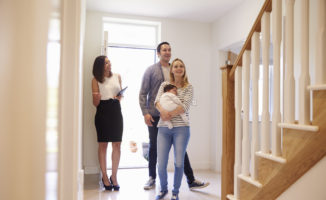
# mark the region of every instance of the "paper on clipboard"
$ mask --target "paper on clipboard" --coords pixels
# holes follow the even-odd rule
[[[123,95],[123,94],[128,87],[127,85],[126,87],[119,91],[117,95],[118,96]]]

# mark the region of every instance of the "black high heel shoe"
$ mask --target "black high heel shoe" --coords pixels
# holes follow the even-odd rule
[[[110,180],[111,184],[113,187],[114,191],[119,191],[120,187],[119,185],[114,185],[112,179],[110,175]]]
[[[102,182],[105,189],[106,190],[110,190],[111,191],[113,187],[112,184],[108,186],[106,185],[105,184],[103,180],[103,179],[102,177]]]

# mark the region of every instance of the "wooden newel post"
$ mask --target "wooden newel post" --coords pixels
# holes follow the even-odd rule
[[[235,149],[235,110],[234,101],[235,91],[234,76],[232,77],[229,76],[232,66],[233,65],[227,65],[222,67],[221,66],[222,74],[222,85],[223,107],[223,121],[222,144],[222,173],[221,177],[222,181],[221,186],[221,199],[226,200],[226,194],[233,194],[234,176]]]

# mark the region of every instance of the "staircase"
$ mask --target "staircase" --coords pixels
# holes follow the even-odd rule
[[[283,128],[283,152],[282,156],[285,160],[285,163],[273,160],[267,157],[260,156],[258,151],[256,154],[258,165],[258,182],[262,184],[262,187],[257,187],[249,182],[241,180],[240,186],[240,194],[238,199],[244,200],[251,199],[255,199],[259,200],[266,199],[275,199],[296,181],[305,173],[326,155],[326,126],[325,122],[326,112],[326,90],[322,90],[320,91],[314,91],[313,103],[314,107],[317,105],[314,111],[314,116],[313,125],[319,125],[317,130],[301,130],[297,127]]]
[[[309,57],[309,0],[296,1],[292,0],[285,0],[285,23],[283,27],[282,0],[266,0],[251,30],[243,47],[234,64],[222,67],[223,75],[223,143],[222,166],[222,199],[261,200],[272,200],[278,197],[326,155],[326,43],[326,0],[318,0],[318,11],[316,57]],[[295,85],[293,57],[295,45],[293,41],[294,35],[293,25],[295,20],[301,20],[301,50],[300,54],[301,72],[298,82],[299,92],[299,99],[295,99]],[[269,109],[269,52],[270,38],[272,38],[273,44],[273,107],[271,120]],[[284,82],[282,86],[284,90],[282,96],[280,91],[281,83],[280,68],[281,62],[281,40],[284,44],[285,54],[284,59],[285,67]],[[258,94],[258,81],[260,58],[260,47],[262,51],[263,75],[263,94]],[[316,59],[316,66],[312,66],[315,70],[315,84],[311,85],[309,73],[309,59]],[[258,95],[263,95],[261,122],[259,122],[258,109]],[[294,5],[299,2],[301,9],[300,19],[294,19]],[[270,14],[273,18],[272,31],[270,31]],[[280,109],[280,101],[284,102],[284,110]],[[295,122],[295,111],[299,116],[299,120]],[[295,102],[299,103],[299,109],[295,110]],[[312,121],[310,115],[310,103],[312,107]],[[249,113],[252,113],[252,121],[249,120]],[[270,119],[272,128],[270,132]],[[252,88],[250,93],[250,81]],[[252,129],[248,129],[251,123]],[[285,31],[281,29],[285,26]]]

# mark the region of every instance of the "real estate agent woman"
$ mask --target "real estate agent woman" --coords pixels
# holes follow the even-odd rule
[[[105,56],[99,56],[94,60],[93,70],[92,89],[93,103],[96,108],[95,125],[97,133],[98,149],[98,157],[102,175],[102,182],[106,190],[119,190],[120,187],[117,180],[117,172],[120,160],[122,135],[123,131],[123,121],[120,104],[121,96],[116,96],[121,89],[121,79],[120,74],[112,73],[110,60]],[[108,179],[106,164],[106,158],[108,142],[112,142],[112,175]]]

